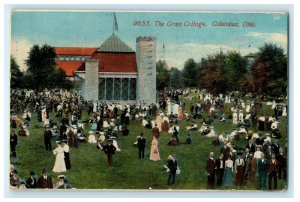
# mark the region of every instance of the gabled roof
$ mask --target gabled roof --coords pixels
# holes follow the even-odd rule
[[[56,47],[55,50],[56,55],[64,55],[81,56],[89,56],[93,54],[97,49],[98,48],[94,48],[78,47]]]
[[[84,62],[76,61],[56,61],[56,63],[58,66],[60,68],[65,72],[68,77],[73,76],[74,71],[76,71],[80,69],[81,68],[83,68],[84,64]]]
[[[116,72],[131,73],[135,73],[137,72],[136,55],[133,51],[133,53],[96,53],[91,57],[99,60],[99,72]]]
[[[133,52],[135,51],[132,49],[118,37],[116,35],[112,34],[98,49],[97,52],[120,52],[124,53]]]

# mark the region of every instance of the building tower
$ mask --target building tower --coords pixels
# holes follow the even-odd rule
[[[150,104],[151,103],[156,103],[156,38],[139,36],[136,40],[136,58],[138,74],[137,85],[137,101]]]

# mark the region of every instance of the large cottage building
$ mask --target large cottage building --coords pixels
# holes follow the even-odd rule
[[[99,48],[69,47],[56,47],[55,49],[57,56],[57,62],[58,67],[65,71],[68,77],[75,81],[79,91],[84,98],[88,100],[101,100],[117,102],[124,101],[151,103],[156,103],[156,39],[151,37],[138,37],[136,40],[136,52],[113,33]]]

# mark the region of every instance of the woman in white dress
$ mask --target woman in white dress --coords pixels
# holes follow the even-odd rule
[[[238,116],[236,111],[234,111],[232,117],[232,121],[234,125],[237,125],[238,123]]]
[[[55,172],[66,172],[66,167],[64,159],[64,150],[62,146],[61,142],[57,142],[57,148],[53,150],[53,154],[56,155],[55,165],[54,166],[52,171]]]
[[[88,143],[92,144],[96,144],[97,142],[97,141],[93,132],[94,131],[90,131],[89,134],[88,139]]]

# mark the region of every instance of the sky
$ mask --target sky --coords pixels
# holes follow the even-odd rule
[[[216,53],[221,50],[225,52],[232,50],[240,52],[243,56],[248,54],[257,52],[259,47],[266,43],[273,43],[284,49],[285,53],[287,52],[288,36],[288,13],[258,13],[202,12],[116,12],[116,17],[118,26],[118,30],[114,31],[117,36],[135,50],[135,44],[137,36],[151,36],[156,38],[157,44],[157,59],[165,59],[169,68],[174,67],[182,69],[186,60],[191,57],[197,62],[208,55]],[[34,44],[41,45],[46,44],[57,47],[98,47],[113,33],[114,15],[113,12],[87,11],[89,12],[75,11],[22,11],[16,10],[11,13],[11,55],[15,57],[22,70],[26,69],[24,62],[28,55],[30,49]],[[213,26],[222,23],[230,23],[237,26]],[[190,26],[193,22],[201,26]]]

